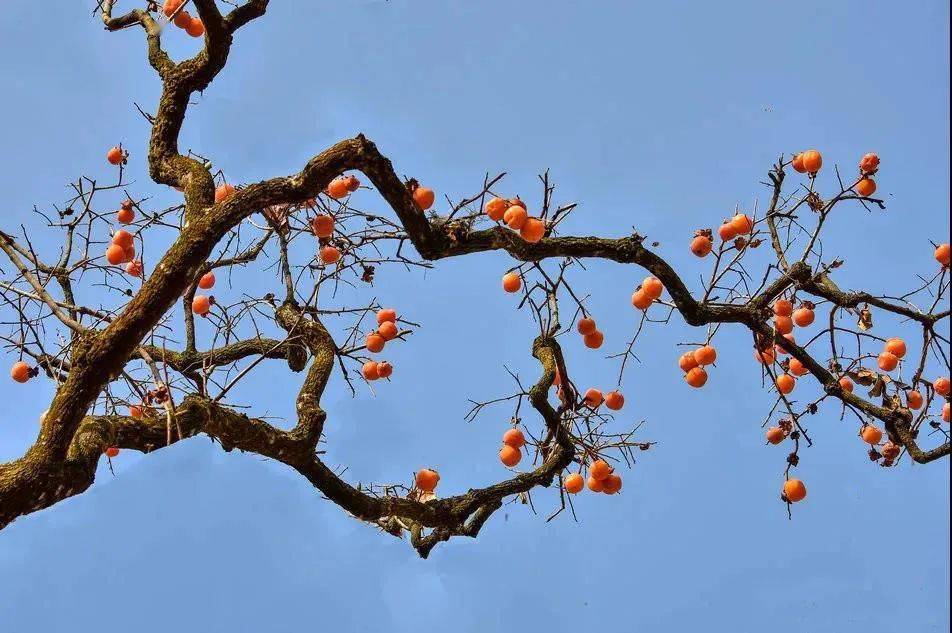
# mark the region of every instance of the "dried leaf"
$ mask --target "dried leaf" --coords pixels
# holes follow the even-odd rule
[[[867,331],[873,328],[872,312],[867,308],[863,308],[860,312],[859,316],[858,325],[859,329],[863,331]]]

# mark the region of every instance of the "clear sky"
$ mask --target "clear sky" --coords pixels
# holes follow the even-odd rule
[[[676,367],[677,344],[702,337],[677,321],[644,336],[637,349],[642,362],[625,376],[626,420],[648,420],[639,437],[659,442],[626,476],[620,496],[579,495],[579,520],[544,521],[555,499],[544,491],[535,496],[539,517],[517,504],[498,512],[476,541],[453,540],[421,562],[411,547],[350,519],[287,468],[258,457],[224,453],[202,437],[146,458],[125,451],[87,493],[18,521],[0,533],[0,630],[5,631],[275,631],[578,630],[846,632],[944,631],[949,629],[949,465],[880,467],[869,462],[854,426],[831,407],[809,423],[816,445],[802,452],[800,474],[811,491],[789,522],[778,497],[785,451],[764,445],[761,424],[771,401],[750,358],[748,334],[727,328],[717,339],[722,356],[705,390],[689,390]],[[847,260],[839,273],[843,286],[889,291],[912,286],[914,274],[933,270],[929,240],[949,239],[949,11],[947,2],[653,2],[325,0],[275,3],[267,18],[240,31],[228,67],[192,110],[181,144],[207,155],[236,183],[289,173],[330,143],[363,131],[406,173],[456,197],[475,191],[486,171],[508,171],[507,191],[538,201],[537,173],[548,167],[559,185],[557,200],[581,202],[569,231],[622,236],[633,227],[650,237],[696,289],[703,267],[685,248],[693,230],[767,198],[760,182],[778,154],[813,146],[850,171],[862,152],[877,151],[884,160],[879,186],[890,208],[870,215],[857,207],[832,220],[825,248]],[[492,398],[509,392],[504,363],[528,377],[538,372],[529,352],[534,325],[499,288],[499,276],[512,260],[496,252],[442,263],[424,275],[385,271],[361,296],[392,304],[424,327],[390,356],[397,369],[393,383],[351,399],[338,375],[326,395],[329,463],[347,466],[350,481],[405,479],[423,463],[439,468],[445,495],[504,477],[495,453],[510,412],[499,408],[471,424],[464,422],[467,398]],[[132,102],[152,110],[158,88],[139,31],[105,34],[86,0],[40,9],[33,3],[6,3],[0,16],[3,228],[39,224],[30,209],[63,200],[67,182],[81,173],[108,179],[103,151],[120,140],[130,148],[136,192],[171,200],[170,192],[149,186],[143,163],[148,130]],[[606,352],[619,351],[636,321],[627,297],[645,273],[635,268],[596,263],[577,278],[606,334]],[[22,386],[0,380],[0,461],[20,455],[35,438],[37,418],[51,398],[51,384],[38,379]],[[277,364],[237,395],[257,414],[292,415],[297,376],[285,381]],[[577,380],[610,386],[618,366],[567,338],[565,346]],[[175,31],[166,43],[180,57],[196,46]],[[274,284],[271,272],[244,279],[246,284]],[[54,243],[37,229],[37,247],[53,253]]]

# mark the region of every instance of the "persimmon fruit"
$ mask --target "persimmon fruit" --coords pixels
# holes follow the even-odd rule
[[[438,484],[440,477],[438,473],[434,470],[425,468],[417,472],[415,478],[416,488],[425,492],[433,492]]]
[[[563,478],[563,487],[568,494],[578,494],[584,487],[585,481],[582,475],[578,473],[571,473]]]
[[[699,366],[711,365],[716,361],[717,355],[716,349],[710,345],[706,345],[694,350],[693,355],[695,360]]]
[[[515,230],[518,230],[522,228],[528,217],[527,211],[523,207],[512,205],[505,211],[503,220],[508,227]]]
[[[491,219],[498,222],[502,220],[506,211],[509,206],[509,201],[495,196],[486,203],[484,211]]]
[[[583,341],[586,347],[592,349],[597,349],[601,347],[604,341],[604,334],[596,329],[595,331],[583,337]]]
[[[10,372],[11,378],[18,383],[25,383],[31,378],[31,368],[25,361],[18,361],[12,365]]]
[[[816,150],[808,150],[803,152],[801,156],[802,164],[807,173],[815,174],[822,168],[822,156],[820,152]]]
[[[706,383],[708,378],[707,373],[702,367],[694,367],[687,372],[685,376],[686,383],[695,388],[702,388]]]
[[[625,400],[623,394],[616,390],[614,390],[605,394],[604,402],[607,408],[611,410],[620,410],[623,408]]]
[[[522,454],[519,448],[508,445],[503,445],[499,452],[500,461],[506,466],[511,468],[516,466],[522,460]]]
[[[698,257],[705,257],[713,250],[713,242],[709,237],[702,235],[698,235],[691,241],[690,248],[691,252]]]
[[[502,443],[516,448],[520,448],[525,445],[526,441],[524,433],[519,428],[511,428],[504,433],[502,439]]]
[[[520,230],[520,237],[525,241],[529,243],[537,243],[544,237],[545,231],[545,223],[540,219],[532,217],[528,217]]]
[[[321,248],[319,252],[319,256],[322,262],[327,265],[333,264],[340,260],[341,254],[339,249],[333,246],[328,245]]]
[[[877,361],[879,368],[886,372],[893,371],[898,366],[899,358],[894,354],[888,351],[884,351],[878,355]]]
[[[873,445],[879,444],[883,436],[883,431],[877,427],[872,425],[866,425],[861,432],[861,436],[864,442]]]
[[[803,500],[807,495],[807,491],[803,482],[798,479],[789,479],[784,483],[783,490],[783,494],[788,501],[792,503],[796,503]]]
[[[777,388],[780,393],[786,395],[791,393],[794,389],[796,385],[796,381],[794,377],[788,374],[782,374],[776,377],[775,383]]]
[[[793,312],[792,318],[795,324],[799,327],[806,327],[812,324],[815,318],[815,315],[813,309],[806,307],[801,307]]]
[[[599,389],[593,388],[589,388],[585,393],[583,399],[583,403],[591,409],[596,409],[603,403],[603,394]]]
[[[502,278],[502,285],[505,292],[510,293],[514,293],[519,291],[521,287],[521,278],[516,272],[508,272]]]
[[[415,203],[421,210],[425,211],[432,207],[435,201],[435,195],[434,191],[426,187],[418,186],[413,192],[412,197]]]
[[[386,341],[384,337],[376,333],[372,333],[367,335],[365,342],[366,349],[372,353],[378,353],[384,349]]]
[[[385,321],[378,326],[377,333],[387,341],[392,340],[398,336],[398,329],[395,323],[391,321]]]

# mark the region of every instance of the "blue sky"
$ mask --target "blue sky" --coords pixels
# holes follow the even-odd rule
[[[809,424],[816,444],[802,453],[799,473],[811,491],[790,522],[777,499],[785,451],[763,445],[761,423],[771,402],[752,363],[746,333],[725,329],[716,339],[722,356],[705,390],[688,390],[675,366],[676,344],[703,337],[678,322],[645,335],[637,347],[642,363],[625,375],[626,421],[648,420],[640,437],[660,442],[627,474],[621,496],[579,496],[580,522],[543,520],[554,499],[539,493],[540,517],[515,504],[498,513],[476,541],[452,541],[421,562],[409,546],[352,521],[284,467],[253,456],[224,453],[202,438],[146,458],[124,452],[88,493],[16,522],[0,535],[0,629],[14,631],[136,630],[289,631],[308,626],[350,631],[490,630],[568,630],[599,625],[613,630],[936,631],[949,630],[949,463],[882,469],[868,462],[854,426],[829,408]],[[884,291],[911,287],[914,274],[934,270],[929,241],[949,239],[949,11],[947,3],[694,3],[353,1],[274,4],[267,18],[239,32],[228,67],[192,109],[181,144],[209,156],[236,183],[289,173],[330,143],[363,131],[406,173],[458,198],[477,189],[485,171],[508,171],[506,190],[538,201],[537,173],[548,167],[559,185],[557,199],[582,204],[567,229],[578,234],[646,233],[695,288],[705,268],[685,247],[694,229],[767,198],[760,181],[778,154],[813,146],[849,170],[866,150],[884,158],[879,187],[890,208],[871,215],[856,207],[832,219],[825,249],[844,258],[840,285]],[[510,412],[501,408],[466,424],[466,399],[502,396],[511,387],[502,364],[531,377],[538,367],[528,354],[534,325],[498,287],[509,257],[495,252],[442,263],[424,275],[385,270],[362,298],[378,297],[425,326],[390,356],[397,369],[393,383],[351,399],[338,375],[326,395],[329,463],[347,465],[351,481],[404,479],[423,463],[439,468],[445,495],[505,476],[494,454]],[[106,35],[90,15],[90,0],[41,12],[29,3],[11,3],[0,17],[1,64],[4,230],[37,221],[30,209],[64,199],[68,181],[80,173],[107,179],[103,151],[120,140],[131,149],[135,191],[170,202],[170,192],[149,186],[143,160],[148,130],[132,102],[151,110],[159,91],[137,31]],[[644,271],[597,262],[576,279],[606,334],[606,351],[621,349],[636,320],[627,298]],[[16,457],[35,439],[36,420],[51,398],[51,385],[37,379],[24,386],[0,381],[0,461]],[[233,395],[257,413],[290,416],[296,384],[265,374]],[[611,386],[618,366],[569,338],[564,343],[577,380]],[[194,50],[195,43],[175,31],[166,44],[179,57]],[[258,271],[235,281],[240,284],[274,284],[272,274]],[[37,247],[53,252],[53,237],[37,232]],[[878,328],[900,327],[882,317]]]

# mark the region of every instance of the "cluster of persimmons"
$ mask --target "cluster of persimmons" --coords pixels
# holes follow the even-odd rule
[[[529,215],[526,204],[519,198],[492,197],[483,207],[488,218],[514,231],[528,243],[540,242],[546,232],[545,220]],[[587,486],[590,491],[616,494],[622,487],[621,477],[601,458],[587,466],[587,478],[579,471],[563,476],[563,490],[575,495]],[[766,345],[754,352],[755,359],[767,367],[779,366],[773,385],[783,398],[794,391],[798,378],[810,372],[797,358],[777,361],[788,352],[779,345]],[[772,303],[774,332],[794,343],[794,329],[808,327],[815,321],[814,304],[805,300],[795,306],[793,299],[782,296]],[[111,266],[123,266],[129,276],[142,277],[142,261],[136,258],[135,236],[121,227],[113,232],[104,257]],[[688,385],[699,389],[708,381],[707,368],[715,363],[718,351],[710,341],[680,355],[678,364]],[[321,213],[310,220],[309,229],[319,241],[317,256],[325,266],[336,264],[342,257],[340,249],[331,243],[335,232],[335,217]],[[376,313],[376,328],[365,336],[365,349],[372,354],[380,353],[388,342],[400,336],[395,309],[383,308]],[[744,213],[738,213],[718,226],[717,237],[727,245],[743,250],[757,223]],[[504,433],[498,459],[508,468],[516,467],[522,459],[527,436],[515,426]],[[879,167],[879,156],[867,153],[860,161],[860,176],[851,188],[861,197],[868,197],[876,191],[875,175]],[[636,309],[646,311],[663,296],[664,286],[657,277],[647,276],[630,299]],[[876,361],[880,370],[888,373],[897,369],[908,351],[903,339],[895,337],[887,339]],[[604,393],[596,388],[588,388],[583,395],[582,404],[593,412],[603,405],[615,412],[623,408],[625,399],[618,389]],[[200,20],[180,9],[185,0],[165,0],[163,13],[194,37],[205,32]],[[880,446],[884,431],[871,424],[864,424],[859,434],[863,441],[876,448],[887,462],[898,457],[901,447],[889,440]],[[576,325],[586,347],[599,350],[605,339],[592,316],[584,312]],[[357,191],[361,184],[354,175],[342,175],[331,181],[323,193],[337,201]],[[814,178],[822,166],[822,155],[814,149],[796,154],[791,164],[796,171]],[[697,257],[706,257],[715,249],[712,229],[697,230],[689,249]],[[367,360],[362,367],[362,376],[368,381],[390,378],[394,367],[387,361]],[[435,202],[434,191],[410,180],[410,192],[417,207],[426,212]],[[439,473],[426,467],[415,474],[415,488],[424,493],[433,493],[439,481]],[[778,445],[793,433],[793,422],[788,419],[766,430],[767,443]],[[792,503],[806,498],[806,487],[801,480],[789,478],[784,483],[782,497]],[[949,422],[950,379],[942,376],[933,382],[934,392],[945,399],[941,419]],[[22,383],[37,375],[40,369],[20,360],[11,367],[11,378]],[[206,318],[215,302],[213,295],[194,294],[192,312]],[[136,220],[135,202],[125,199],[116,213],[116,221],[127,226]],[[513,269],[502,276],[503,291],[514,294],[524,286],[521,275]],[[130,155],[119,145],[107,151],[107,161],[113,165],[124,165]],[[906,404],[911,410],[919,410],[925,401],[921,392],[913,388],[905,390]],[[942,267],[949,268],[951,248],[947,242],[936,247],[935,258]],[[199,290],[212,290],[216,281],[214,273],[208,270],[194,282]],[[226,182],[215,189],[215,203],[227,201],[237,189]],[[854,382],[845,373],[839,379],[841,389],[852,393]],[[129,414],[136,419],[145,415],[146,406],[129,406]],[[117,447],[107,447],[104,453],[111,458],[119,454]],[[552,386],[561,390],[561,379],[557,371]],[[302,204],[310,209],[316,207],[316,200],[310,199]]]

